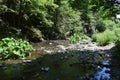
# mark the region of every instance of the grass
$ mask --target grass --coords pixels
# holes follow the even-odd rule
[[[117,39],[117,37],[114,30],[110,31],[112,30],[105,30],[104,32],[100,33],[93,34],[92,37],[93,41],[97,42],[98,44],[98,45],[102,46],[115,42]]]

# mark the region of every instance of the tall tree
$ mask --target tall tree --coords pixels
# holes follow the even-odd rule
[[[69,31],[74,29],[76,27],[81,27],[80,16],[81,13],[77,10],[73,9],[69,2],[69,0],[55,0],[55,4],[56,4],[60,7],[57,7],[55,11],[54,18],[55,19],[54,22],[54,26],[59,29],[60,33],[64,33],[69,32]]]
[[[94,21],[96,21],[100,19],[101,18],[107,18],[111,19],[109,18],[114,17],[117,11],[115,7],[115,0],[93,0],[95,1],[91,0],[70,0],[70,2],[73,8],[78,9],[80,11],[81,11],[82,14],[81,18],[84,23],[83,24],[85,33],[92,34],[94,32],[94,28],[93,28],[95,24],[94,25]]]
[[[27,35],[28,38],[32,37],[30,38],[32,38],[36,37],[34,38],[39,38],[41,37],[41,33],[37,27],[37,25],[42,26],[52,26],[53,22],[51,20],[51,15],[49,13],[56,8],[56,5],[55,5],[53,0],[41,0],[43,1],[39,0],[5,0],[1,3],[6,6],[7,10],[3,12],[5,13],[1,14],[1,16],[4,22],[6,22],[10,25],[8,26],[13,26],[13,27],[21,29],[22,33],[22,34]]]

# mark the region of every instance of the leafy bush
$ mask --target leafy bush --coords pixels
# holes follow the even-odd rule
[[[70,38],[70,42],[75,43],[80,41],[84,39],[88,39],[88,36],[85,35],[81,33],[81,34],[74,33]]]
[[[93,42],[94,41],[98,42],[98,45],[103,45],[101,46],[106,45],[112,42],[116,42],[115,41],[117,38],[114,31],[107,30],[102,33],[97,33],[92,35]]]
[[[116,38],[120,38],[120,28],[116,28],[114,29],[115,35],[118,37]]]
[[[106,30],[107,29],[108,29],[112,30],[118,26],[119,25],[115,23],[115,21],[107,19],[100,19],[102,18],[98,19],[96,25],[96,29],[100,32],[102,32]]]
[[[103,23],[106,28],[112,30],[117,27],[117,25],[114,21],[110,20],[105,20],[107,19],[103,20]]]
[[[78,26],[80,27],[75,27],[73,28],[75,33],[80,34],[81,34],[81,33],[83,30],[83,26]]]
[[[81,39],[79,35],[74,33],[70,38],[70,42],[75,43],[75,42],[79,42]]]
[[[15,40],[17,39],[11,38],[3,38],[0,42],[0,56],[4,59],[11,58],[15,58],[13,59],[18,58],[23,58],[30,55],[30,51],[33,50],[32,46],[26,41],[25,41],[21,39]]]
[[[96,29],[100,32],[104,32],[106,29],[105,25],[102,20],[98,20],[96,23]]]

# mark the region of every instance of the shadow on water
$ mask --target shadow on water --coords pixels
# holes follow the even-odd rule
[[[22,63],[19,61],[17,61],[21,63],[15,63],[11,61],[10,60],[10,64],[8,60],[7,64],[3,62],[1,62],[0,67],[0,80],[111,80],[110,73],[110,64],[109,59],[104,58],[102,55],[95,53],[97,52],[89,51],[84,51],[74,50],[71,50],[63,52],[59,52],[52,54],[46,54],[42,56],[40,56],[35,59],[28,61],[27,60],[22,62]]]
[[[112,63],[111,70],[112,80],[120,80],[120,58],[118,54],[119,53],[118,51],[117,56],[115,51],[114,50],[114,54],[113,52],[112,56],[113,54],[111,62]]]
[[[0,80],[110,80],[110,76],[108,72],[106,75],[105,71],[107,70],[108,71],[110,70],[105,67],[104,68],[104,64],[106,65],[107,64],[108,66],[108,62],[107,62],[103,64],[102,63],[104,59],[99,55],[98,54],[94,54],[90,51],[69,51],[62,53],[64,52],[53,54],[51,55],[47,54],[34,60],[30,62],[21,63],[15,64],[1,64],[0,67],[0,77],[3,77]],[[105,79],[106,78],[108,79]]]

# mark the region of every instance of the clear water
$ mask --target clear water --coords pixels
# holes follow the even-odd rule
[[[16,64],[2,65],[4,66],[3,68],[1,64],[0,75],[0,77],[4,78],[2,79],[5,80],[111,80],[110,73],[109,74],[110,68],[103,66],[105,65],[109,65],[109,61],[103,61],[103,65],[98,65],[91,63],[87,62],[87,64],[84,60],[84,62],[81,61],[82,57],[80,58],[77,53],[74,53],[72,56],[67,54],[62,54],[46,55],[42,57],[38,58],[37,59],[32,61],[33,62],[28,62]],[[90,60],[89,57],[88,59]]]
[[[109,66],[110,65],[109,60],[105,60],[107,61],[103,61],[103,63],[103,67],[98,66],[98,71],[95,76],[95,79],[98,80],[111,80],[111,78],[110,71],[111,71],[110,67],[108,67],[104,66],[105,65]]]
[[[14,60],[0,61],[1,65],[0,66],[0,80],[111,80],[110,69],[110,67],[106,67],[110,64],[109,60],[104,60],[100,55],[96,54],[92,55],[94,54],[90,51],[70,51],[62,53],[63,52],[51,54],[45,54],[41,56],[42,51],[39,50],[40,47],[44,48],[48,48],[53,50],[55,46],[59,44],[59,40],[58,42],[50,44],[49,44],[50,42],[39,43],[35,45],[37,50],[37,51],[33,53],[31,58],[27,58],[33,60]],[[95,63],[98,62],[100,63],[100,65]],[[63,42],[60,44],[64,44],[65,43]],[[65,45],[69,44],[67,42],[64,42],[68,44]],[[47,46],[48,47],[43,47],[43,46]]]

